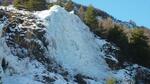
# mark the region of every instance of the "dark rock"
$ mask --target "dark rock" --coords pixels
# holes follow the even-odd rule
[[[6,62],[6,61],[3,57],[2,61],[2,65],[1,65],[3,69],[4,72],[6,70],[8,66],[8,62]]]
[[[80,75],[82,74],[77,74],[75,77],[76,80],[74,81],[77,82],[79,84],[87,84],[85,80],[84,81],[85,76]]]
[[[47,76],[43,76],[43,80],[46,82],[48,83],[46,84],[51,83],[55,81],[55,79]]]
[[[135,78],[136,84],[150,84],[150,70],[143,67],[138,67],[136,70],[137,73],[136,74]]]

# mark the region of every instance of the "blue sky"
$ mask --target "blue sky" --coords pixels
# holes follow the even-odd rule
[[[137,23],[137,25],[141,26],[142,25],[150,28],[150,0],[72,0],[74,1],[84,5],[87,5],[92,4],[94,7],[99,8],[102,10],[103,10],[110,14],[116,18],[121,20],[126,21],[132,20]]]

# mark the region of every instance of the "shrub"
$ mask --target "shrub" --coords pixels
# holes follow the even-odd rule
[[[111,78],[107,80],[106,83],[107,84],[116,84],[116,79],[112,78]]]
[[[27,9],[31,11],[38,11],[43,10],[47,8],[46,5],[46,1],[44,0],[30,0],[26,2],[25,7]]]
[[[47,8],[47,5],[45,0],[14,0],[13,3],[14,7],[18,8],[16,9],[25,8],[30,11],[38,11],[43,10]]]
[[[9,5],[8,0],[4,0],[2,3],[3,6],[8,6]]]
[[[48,8],[51,8],[54,4],[53,3],[49,3],[48,6]]]

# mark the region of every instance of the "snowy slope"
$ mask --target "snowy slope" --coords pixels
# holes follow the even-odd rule
[[[76,15],[72,14],[69,13],[62,8],[58,6],[54,6],[49,10],[38,13],[38,16],[45,20],[45,23],[47,27],[47,39],[48,37],[51,42],[52,40],[50,47],[49,45],[49,50],[50,52],[56,60],[57,62],[61,64],[71,72],[76,73],[74,74],[80,73],[87,76],[92,77],[99,79],[103,79],[107,78],[111,76],[111,73],[108,71],[110,70],[107,65],[104,59],[103,54],[100,50],[100,46],[101,45],[97,44],[97,38],[95,38],[93,34],[89,31],[89,29]],[[101,43],[102,46],[104,44],[102,40]]]

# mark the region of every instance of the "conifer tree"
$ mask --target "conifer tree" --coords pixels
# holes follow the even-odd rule
[[[81,5],[78,12],[78,14],[81,20],[84,20],[84,9]]]
[[[85,13],[85,15],[84,20],[87,25],[93,29],[90,30],[94,30],[97,26],[96,13],[93,6],[91,4],[87,9]]]

